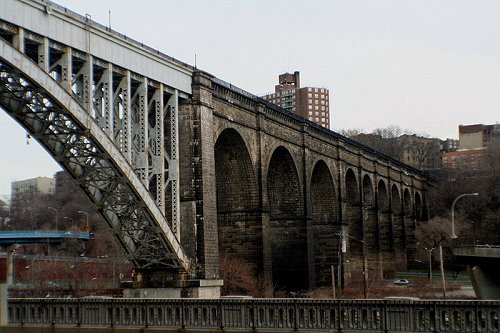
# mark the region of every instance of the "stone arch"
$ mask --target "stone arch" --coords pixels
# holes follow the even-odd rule
[[[269,164],[267,176],[267,186],[269,205],[270,231],[273,283],[279,287],[298,290],[308,288],[307,251],[307,233],[304,215],[303,195],[296,166],[290,153],[286,148],[279,146],[273,153]]]
[[[375,198],[372,181],[369,175],[365,175],[363,178],[363,183],[362,187],[363,193],[363,206],[367,208],[374,208],[375,206]]]
[[[338,265],[339,238],[333,234],[340,232],[339,211],[338,197],[335,188],[334,182],[330,170],[327,165],[323,160],[318,160],[315,165],[312,172],[310,185],[311,207],[311,212],[312,216],[311,225],[313,233],[314,269],[316,286],[331,286],[331,265]]]
[[[235,257],[251,264],[259,271],[263,270],[262,239],[262,229],[260,216],[258,212],[259,202],[259,189],[252,162],[249,152],[243,138],[235,129],[230,128],[223,130],[217,139],[214,149],[216,182],[218,246],[220,254]]]
[[[362,241],[364,238],[363,217],[361,203],[361,199],[359,193],[359,184],[356,176],[354,172],[351,168],[347,168],[345,175],[345,197],[346,205],[345,214],[346,216],[345,221],[347,222],[348,228],[347,234],[349,237],[345,238],[349,245],[350,264],[351,276],[352,281],[362,281],[362,271],[363,245]]]
[[[402,241],[404,245],[406,252],[406,265],[415,265],[416,253],[415,224],[412,197],[411,199],[410,189],[406,188],[403,191],[403,210],[404,214],[403,235],[404,239]]]
[[[391,212],[398,215],[402,213],[402,209],[401,198],[399,190],[396,184],[393,184],[391,188]]]
[[[390,204],[388,192],[387,187],[384,181],[380,180],[377,187],[377,204],[378,208],[379,230],[379,241],[380,247],[382,251],[390,251],[392,248],[392,241],[393,237],[390,216]]]
[[[346,195],[345,198],[347,202],[354,205],[360,205],[359,188],[357,178],[354,172],[351,168],[346,169],[345,178],[345,191]]]
[[[393,237],[395,256],[395,270],[402,270],[406,268],[405,236],[404,227],[403,207],[400,192],[398,186],[395,184],[393,184],[391,192],[391,205],[392,217]]]
[[[379,233],[377,213],[375,209],[375,196],[373,183],[371,178],[368,174],[364,174],[362,183],[363,203],[362,213],[363,225],[363,230],[364,252],[365,250],[364,258],[370,262],[373,269],[375,268],[375,264],[378,260],[379,247],[378,238]]]
[[[417,220],[423,220],[423,203],[419,192],[415,192],[415,216]]]
[[[332,175],[326,163],[322,159],[315,164],[311,177],[311,207],[314,218],[321,223],[332,225],[338,224],[339,216],[339,210],[338,199]]]
[[[377,195],[378,193],[377,200],[377,206],[380,212],[386,213],[389,211],[390,207],[389,202],[389,198],[386,183],[382,180],[381,179],[378,183],[377,190]]]
[[[388,191],[388,188],[384,180],[379,180],[377,187],[377,200],[378,212],[379,234],[379,244],[381,259],[379,264],[381,278],[394,278],[394,267],[393,262],[394,258],[393,251],[393,233],[390,212],[390,203]]]
[[[413,212],[412,202],[410,192],[406,187],[403,192],[403,208],[404,214],[407,218],[408,217],[412,216]]]

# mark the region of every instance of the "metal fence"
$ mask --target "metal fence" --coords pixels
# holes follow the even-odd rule
[[[499,314],[500,310],[500,301],[454,301],[366,300],[323,300],[301,299],[227,299],[211,300],[189,299],[9,299],[9,325],[60,325],[116,327],[123,326],[146,327],[227,329],[268,330],[330,331],[429,332],[500,332]]]

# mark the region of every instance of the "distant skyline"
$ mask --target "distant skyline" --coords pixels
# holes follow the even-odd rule
[[[93,20],[109,26],[109,10],[113,29],[180,60],[194,65],[196,53],[197,67],[256,95],[273,92],[279,73],[301,71],[301,86],[324,87],[330,89],[330,110],[332,131],[357,128],[366,132],[393,125],[421,134],[442,138],[458,138],[458,124],[493,124],[500,120],[500,0],[313,0],[309,1],[287,0],[256,0],[252,1],[230,0],[189,0],[169,2],[158,0],[139,1],[133,0],[60,0],[55,2],[83,15],[90,14]],[[51,175],[60,168],[43,150],[35,152],[35,144],[26,145],[25,132],[1,111],[0,118],[0,140],[7,143],[0,170],[0,196],[9,192],[11,180]]]

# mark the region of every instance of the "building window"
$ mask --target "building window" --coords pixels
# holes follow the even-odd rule
[[[312,98],[312,93],[308,93],[308,98]]]

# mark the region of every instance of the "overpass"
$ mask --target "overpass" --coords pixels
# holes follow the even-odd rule
[[[50,243],[62,243],[66,239],[70,239],[89,240],[92,235],[88,232],[81,232],[59,231],[28,231],[18,230],[16,231],[0,231],[0,246],[8,246],[16,244]]]
[[[454,248],[453,252],[459,262],[467,265],[476,294],[481,299],[485,299],[496,300],[500,299],[500,272],[497,265],[500,263],[500,245],[481,245],[458,247]]]
[[[58,5],[44,0],[5,0],[0,3],[0,106],[44,146],[49,153],[78,183],[101,213],[137,272],[137,285],[163,285],[186,279],[218,283],[220,254],[231,255],[251,264],[267,282],[291,289],[305,289],[332,284],[331,267],[337,268],[337,287],[363,277],[363,268],[369,264],[371,274],[379,278],[392,276],[395,271],[405,269],[415,254],[415,224],[426,218],[426,180],[421,172],[358,143],[285,111],[245,91]]]
[[[7,248],[6,274],[5,278],[7,285],[0,288],[6,288],[13,283],[13,268],[14,253],[18,246],[24,244],[34,244],[38,243],[51,244],[57,244],[62,242],[67,239],[89,240],[92,235],[88,232],[51,231],[21,230],[15,231],[0,231],[0,248],[3,247]],[[0,280],[4,279],[2,276]]]

